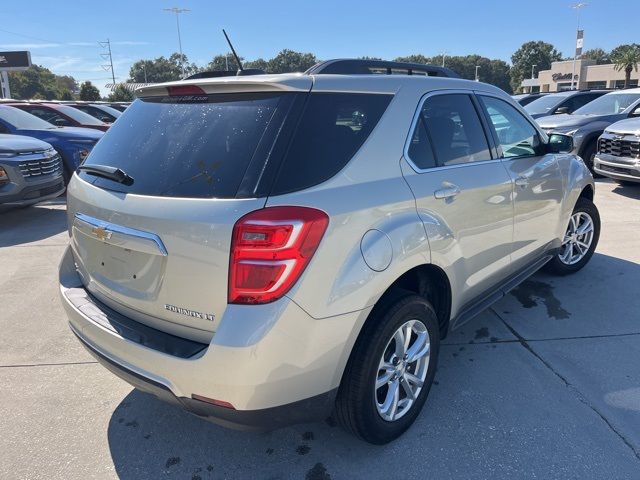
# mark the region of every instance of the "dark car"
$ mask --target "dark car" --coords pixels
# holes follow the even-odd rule
[[[77,103],[69,103],[68,105],[89,115],[101,121],[102,122],[110,124],[116,121],[118,117],[122,114],[122,112],[107,105],[101,104]]]
[[[65,183],[70,179],[71,175],[80,164],[87,157],[94,146],[105,133],[91,129],[71,127],[56,127],[26,112],[11,106],[0,104],[0,132],[33,137],[51,144],[63,159]]]
[[[112,103],[108,103],[107,105],[121,112],[123,112],[129,107],[130,103],[131,102],[116,102]]]
[[[512,95],[512,98],[519,103],[523,107],[532,102],[548,94],[546,93],[528,93],[522,94]]]
[[[572,114],[563,114],[544,117],[535,120],[546,133],[553,132],[565,134],[573,137],[574,147],[573,153],[579,154],[593,172],[594,160],[597,149],[598,138],[608,126],[623,119],[640,117],[640,88],[613,91],[601,96],[578,109]]]
[[[534,119],[551,115],[564,114],[570,114],[597,98],[611,92],[607,90],[588,90],[578,91],[574,90],[572,91],[565,91],[549,94],[539,98],[527,104],[524,108]]]
[[[23,136],[0,134],[0,206],[26,206],[59,196],[65,191],[62,160],[60,156],[51,145],[36,139]]]
[[[25,111],[53,125],[60,127],[81,127],[94,129],[104,131],[108,130],[109,124],[101,121],[90,115],[67,105],[55,103],[46,103],[20,103],[6,104]]]

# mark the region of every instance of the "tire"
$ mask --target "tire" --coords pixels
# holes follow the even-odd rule
[[[590,141],[583,151],[581,156],[583,160],[594,177],[595,178],[603,178],[603,176],[599,174],[594,171],[594,160],[597,149],[597,140],[595,141]]]
[[[406,293],[389,302],[383,307],[374,309],[373,317],[368,320],[354,348],[343,377],[336,401],[335,418],[347,431],[372,444],[385,444],[397,438],[411,426],[420,413],[433,382],[436,371],[440,340],[438,319],[431,304],[422,297],[411,293]],[[425,351],[427,342],[429,346],[428,352],[415,362],[399,361],[396,356],[398,344],[394,336],[400,328],[406,332],[407,324],[411,330],[408,352]],[[385,399],[396,398],[395,418],[383,418],[383,414],[392,415],[393,403],[389,409],[385,409]],[[405,384],[414,392],[419,391],[413,400],[409,399]],[[387,383],[377,389],[376,382],[391,375]],[[417,377],[425,377],[421,388],[416,382]],[[399,381],[392,378],[396,373],[401,375]],[[381,368],[381,360],[385,360],[386,368]],[[399,392],[395,398],[390,392]],[[423,347],[421,341],[426,341]]]
[[[588,263],[592,256],[598,243],[600,231],[600,220],[599,213],[594,203],[585,198],[579,198],[573,211],[560,251],[546,264],[545,269],[551,273],[558,275],[565,275],[574,273],[580,270]],[[575,236],[576,242],[573,246],[573,250],[569,253],[567,251],[573,241],[568,239],[569,234],[574,230],[573,219],[577,219],[578,226],[576,230],[580,230],[581,226],[585,227],[585,233]],[[592,228],[590,238],[587,242],[588,232],[586,228],[586,223],[583,223],[587,217],[591,220],[593,229]],[[588,248],[583,247],[588,243]],[[579,241],[582,240],[582,247]],[[575,251],[575,257],[572,255]],[[581,256],[577,255],[579,251]]]

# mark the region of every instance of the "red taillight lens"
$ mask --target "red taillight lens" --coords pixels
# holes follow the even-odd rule
[[[243,217],[235,224],[232,238],[229,281],[229,303],[252,304],[269,303],[282,297],[293,285],[303,272],[316,250],[327,228],[329,221],[327,214],[319,210],[305,207],[280,206],[270,207],[252,212]]]
[[[179,85],[177,86],[171,86],[167,87],[168,92],[169,96],[174,96],[195,95],[202,95],[207,93],[203,89],[195,85]]]

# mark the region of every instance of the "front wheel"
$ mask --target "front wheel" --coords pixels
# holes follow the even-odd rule
[[[599,213],[594,203],[584,198],[579,198],[573,211],[559,251],[547,265],[547,270],[559,275],[564,275],[576,272],[584,267],[593,255],[599,239],[600,229],[600,220]]]
[[[374,313],[367,323],[355,347],[344,375],[336,403],[336,418],[343,427],[369,443],[384,444],[394,440],[410,427],[421,411],[435,376],[439,346],[439,330],[437,317],[430,303],[422,297],[408,293]]]

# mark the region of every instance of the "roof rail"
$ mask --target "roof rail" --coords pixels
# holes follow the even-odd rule
[[[388,75],[395,74],[433,76],[456,78],[461,78],[458,74],[452,70],[445,67],[424,64],[378,60],[358,59],[334,59],[317,63],[304,73],[308,75],[325,74],[357,75],[359,74],[386,74]]]

